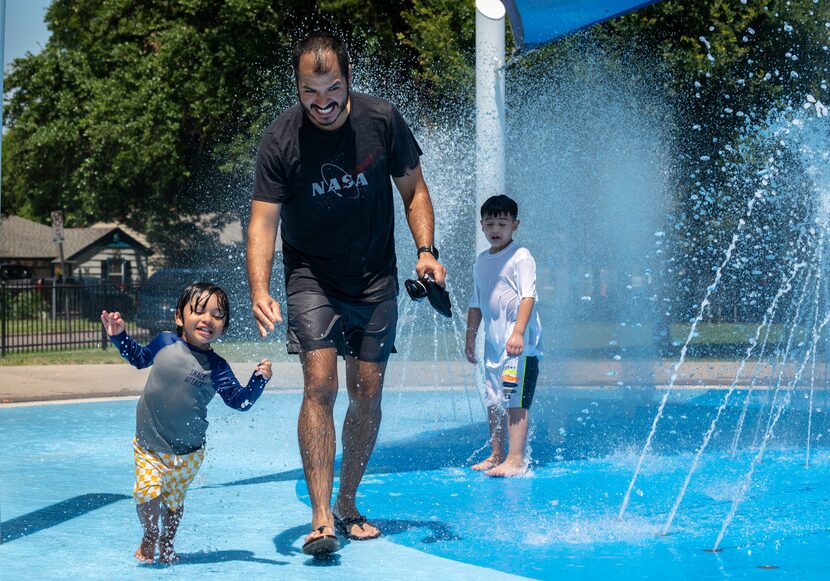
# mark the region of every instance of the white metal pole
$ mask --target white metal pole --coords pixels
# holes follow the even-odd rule
[[[476,0],[476,203],[472,211],[474,224],[478,225],[480,207],[487,198],[505,192],[505,162],[504,139],[505,117],[503,65],[505,61],[505,7],[500,0]],[[484,344],[484,329],[479,329],[476,344],[476,353],[479,363],[476,367],[475,382],[478,393],[483,394],[484,385],[483,366]],[[488,243],[476,226],[476,256],[488,248]]]
[[[474,211],[475,223],[478,223],[480,206],[490,196],[505,193],[505,151],[504,141],[505,115],[503,66],[505,61],[505,8],[500,0],[476,0],[476,207]],[[477,254],[488,247],[483,235],[477,233]]]

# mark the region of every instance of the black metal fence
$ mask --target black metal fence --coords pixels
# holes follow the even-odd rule
[[[150,329],[141,326],[139,318],[141,288],[137,285],[126,286],[98,280],[64,282],[56,280],[49,280],[42,282],[0,282],[0,357],[12,353],[83,348],[108,348],[109,342],[100,320],[101,310],[120,311],[126,323],[127,331],[137,339],[145,340],[149,337]]]

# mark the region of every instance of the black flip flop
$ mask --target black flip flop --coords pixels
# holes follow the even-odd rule
[[[303,553],[314,556],[320,556],[334,553],[340,549],[340,544],[336,535],[330,534],[324,534],[324,530],[331,527],[321,526],[316,529],[321,535],[305,542],[302,547]]]
[[[449,293],[429,277],[425,277],[420,279],[409,279],[404,281],[405,288],[411,299],[417,301],[427,298],[433,308],[440,314],[448,318],[452,318],[452,308]]]
[[[351,527],[355,525],[359,526],[363,531],[363,525],[367,523],[366,517],[359,515],[356,517],[341,518],[334,514],[335,529],[342,534],[351,540],[362,541],[375,539],[381,536],[380,531],[377,535],[369,537],[361,537],[351,534]]]
[[[450,296],[446,289],[442,287],[432,280],[427,280],[424,282],[427,292],[427,298],[432,306],[437,312],[445,317],[450,318],[452,317],[452,310]]]

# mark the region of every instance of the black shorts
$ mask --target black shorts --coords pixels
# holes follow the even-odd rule
[[[287,342],[288,352],[294,354],[325,348],[336,348],[338,355],[353,357],[361,361],[380,362],[387,361],[394,348],[398,311],[396,297],[378,302],[344,300],[320,289],[293,289],[290,280],[287,285]]]
[[[505,376],[505,365],[501,365],[497,362],[493,362],[493,365],[485,364],[483,401],[487,407],[516,408],[529,409],[533,400],[539,374],[539,359],[535,356],[520,356],[514,360],[518,361],[518,372],[512,380],[508,380]],[[504,383],[505,381],[513,381],[514,383]]]

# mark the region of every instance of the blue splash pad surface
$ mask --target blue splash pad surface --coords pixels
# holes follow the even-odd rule
[[[624,520],[616,517],[653,415],[653,399],[622,414],[620,401],[595,392],[566,395],[560,390],[541,391],[534,406],[533,469],[529,476],[505,480],[491,479],[464,468],[470,454],[485,443],[487,434],[480,405],[459,391],[391,392],[385,396],[382,433],[360,492],[359,506],[386,532],[383,540],[347,543],[332,561],[313,561],[298,550],[309,527],[308,499],[296,443],[296,419],[300,394],[267,394],[248,414],[235,413],[216,401],[212,406],[206,461],[189,492],[176,547],[183,559],[174,567],[140,566],[131,558],[141,536],[131,495],[133,475],[131,443],[134,427],[134,400],[0,408],[2,543],[0,553],[3,579],[118,579],[283,577],[297,579],[378,575],[402,579],[489,578],[585,579],[613,575],[620,579],[667,578],[763,578],[782,574],[798,579],[823,578],[827,563],[820,556],[830,540],[830,456],[825,448],[814,450],[810,468],[804,468],[804,447],[781,445],[767,453],[717,555],[709,552],[755,451],[743,450],[732,460],[724,447],[730,435],[715,438],[692,482],[668,537],[658,537],[694,453],[680,442],[701,439],[718,394],[704,392],[669,407],[665,428],[655,441],[655,454],[646,460]],[[828,431],[822,416],[815,417],[814,434]],[[342,419],[346,397],[339,398],[336,418]],[[689,421],[691,410],[701,418]]]
[[[802,458],[780,453],[770,457],[765,476],[756,484],[760,489],[742,505],[719,554],[709,553],[736,491],[737,471],[729,475],[711,464],[699,469],[698,484],[689,491],[669,536],[660,536],[670,506],[664,502],[652,507],[645,506],[640,497],[667,499],[666,491],[675,492],[689,465],[690,457],[664,458],[644,476],[633,506],[622,521],[617,519],[621,496],[628,484],[634,467],[633,457],[563,463],[556,467],[536,468],[530,476],[503,481],[471,477],[468,470],[460,468],[408,474],[381,475],[370,478],[363,489],[366,505],[379,515],[392,515],[404,522],[424,521],[424,514],[434,521],[435,527],[413,527],[396,536],[395,542],[442,557],[537,579],[691,579],[754,578],[762,576],[761,567],[774,567],[798,579],[821,578],[826,565],[818,550],[829,541],[828,456],[824,452],[806,475],[797,467]],[[298,482],[298,495],[306,500],[305,484]]]

